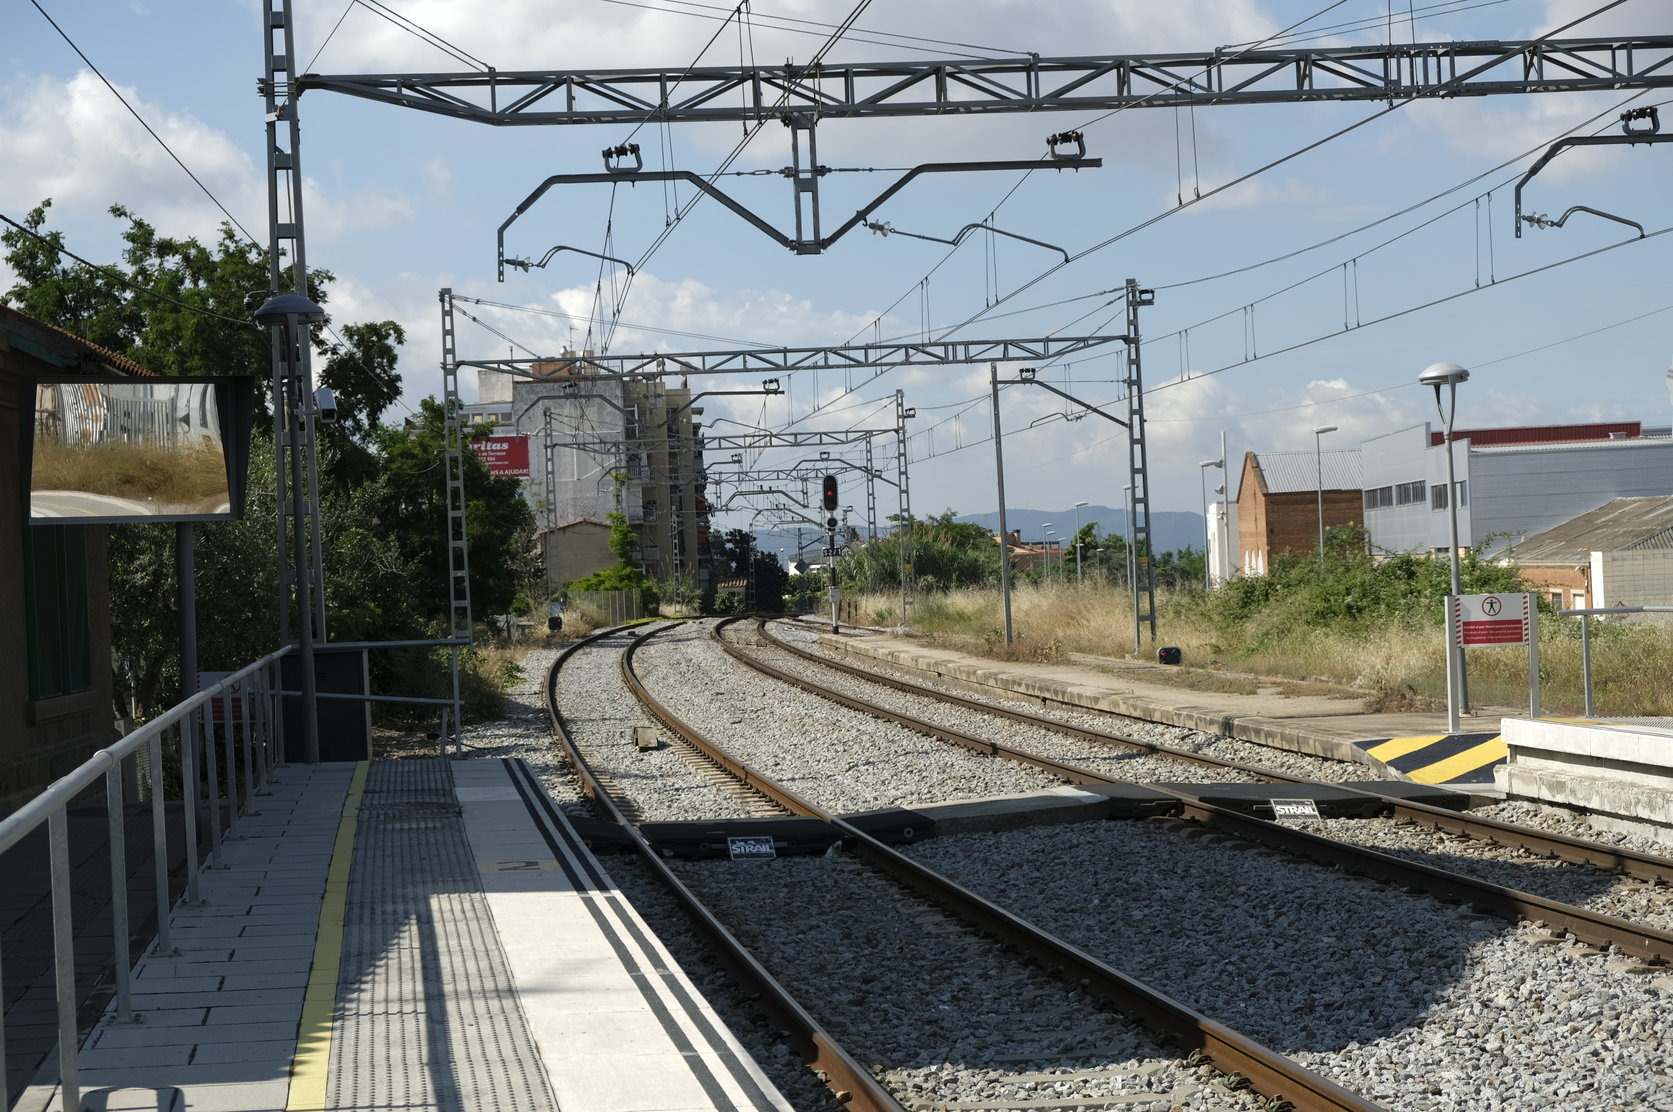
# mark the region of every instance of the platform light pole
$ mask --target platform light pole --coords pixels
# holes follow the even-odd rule
[[[1454,599],[1462,593],[1457,510],[1458,494],[1454,460],[1453,439],[1457,384],[1468,380],[1469,372],[1457,363],[1437,362],[1425,369],[1419,377],[1420,384],[1433,386],[1437,408],[1444,422],[1447,482],[1446,498],[1449,522],[1450,592],[1446,609],[1446,621],[1448,661],[1448,727],[1450,734],[1459,732],[1461,706],[1466,703],[1463,649],[1458,643]],[[1443,385],[1448,389],[1447,403],[1443,406],[1441,395]]]
[[[1313,429],[1315,437],[1316,474],[1317,486],[1318,538],[1317,558],[1322,561],[1325,555],[1325,526],[1323,500],[1322,459],[1322,435],[1338,431],[1338,426],[1318,426]]]
[[[279,526],[281,547],[287,500],[284,490],[288,452],[289,498],[294,588],[298,622],[296,639],[299,653],[303,762],[313,764],[320,760],[317,689],[314,662],[313,583],[309,560],[310,536],[317,537],[318,513],[315,482],[304,487],[303,452],[312,445],[312,396],[307,375],[306,326],[326,319],[324,309],[314,301],[298,293],[283,293],[273,296],[253,312],[256,323],[277,330],[275,369],[275,413]],[[281,625],[290,601],[280,597]],[[281,595],[284,580],[281,555]]]

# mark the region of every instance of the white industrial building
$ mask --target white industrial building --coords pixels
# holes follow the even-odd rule
[[[1673,429],[1644,429],[1637,421],[1602,424],[1455,431],[1454,455],[1460,547],[1470,547],[1486,542],[1488,551],[1498,551],[1526,537],[1544,532],[1616,498],[1673,495]],[[1444,432],[1427,423],[1365,441],[1362,445],[1364,521],[1373,554],[1446,550],[1449,542],[1447,468]]]

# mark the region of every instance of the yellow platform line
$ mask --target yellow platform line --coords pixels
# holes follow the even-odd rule
[[[1440,784],[1458,780],[1465,774],[1490,765],[1508,756],[1507,744],[1500,737],[1496,736],[1459,753],[1432,764],[1408,771],[1406,775],[1416,782],[1428,784]]]
[[[1448,736],[1447,734],[1393,738],[1366,749],[1367,754],[1381,761],[1390,761],[1421,749]]]
[[[296,1050],[292,1062],[286,1112],[320,1112],[326,1108],[328,1074],[343,938],[344,913],[358,819],[358,811],[369,769],[369,762],[357,762],[344,804],[327,876],[309,979],[305,992]]]

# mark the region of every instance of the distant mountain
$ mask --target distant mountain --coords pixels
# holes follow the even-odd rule
[[[1200,514],[1185,512],[1153,512],[1150,522],[1155,552],[1178,551],[1188,547],[1200,552],[1204,545],[1204,519]],[[1056,511],[1006,508],[1006,526],[1013,531],[1020,531],[1023,541],[1036,542],[1041,541],[1048,522],[1057,540],[1066,543],[1076,530],[1076,511],[1073,507]],[[1080,526],[1096,521],[1099,535],[1126,536],[1126,511],[1097,505],[1089,505],[1078,509]],[[998,512],[964,515],[956,520],[981,524],[991,530],[998,529]]]

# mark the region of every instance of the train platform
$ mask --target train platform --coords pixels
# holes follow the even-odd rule
[[[528,769],[519,761],[417,759],[287,766],[202,878],[200,904],[178,905],[171,919],[175,951],[147,956],[134,972],[132,1022],[108,1012],[84,1044],[78,1065],[83,1108],[93,1112],[249,1112],[400,1109],[599,1112],[790,1112],[787,1103],[641,920]],[[63,1112],[58,1087],[30,1086],[16,1109]]]
[[[1500,719],[1525,714],[1525,708],[1475,706],[1458,733],[1449,732],[1446,712],[1365,713],[1354,697],[1335,694],[1287,694],[1279,683],[1260,684],[1254,693],[1205,692],[1169,683],[1166,673],[1177,666],[1073,653],[1065,663],[1000,662],[925,644],[919,640],[863,629],[821,634],[824,646],[926,674],[957,686],[1067,703],[1146,719],[1337,760],[1357,761],[1399,779],[1481,793],[1496,792],[1496,777],[1509,755],[1500,730]]]

